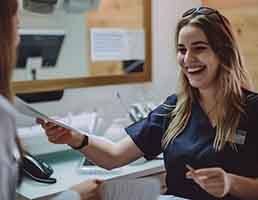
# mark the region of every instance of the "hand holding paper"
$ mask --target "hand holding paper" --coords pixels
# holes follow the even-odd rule
[[[41,112],[40,112],[23,101],[17,98],[15,104],[18,111],[23,114],[37,119],[37,122],[40,123],[45,130],[47,136],[49,141],[56,144],[68,144],[73,146],[82,141],[82,135],[85,135],[86,133],[80,130],[73,127],[66,123],[49,117]],[[76,133],[81,133],[79,134],[74,134]]]
[[[68,124],[62,121],[54,119],[39,111],[34,108],[20,99],[18,98],[16,98],[15,105],[16,109],[21,113],[25,115],[33,118],[40,119],[38,122],[41,124],[44,122],[51,122],[51,123],[66,129],[83,134],[85,134],[84,132],[71,126]]]

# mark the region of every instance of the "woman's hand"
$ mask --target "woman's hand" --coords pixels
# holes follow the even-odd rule
[[[216,197],[220,198],[226,196],[229,192],[231,188],[232,182],[230,175],[221,168],[203,168],[205,169],[190,170],[186,173],[186,177],[188,178],[192,178],[200,187],[210,194]]]
[[[80,194],[81,200],[100,200],[101,198],[100,190],[100,186],[102,182],[103,181],[97,180],[88,180],[72,187],[71,190],[78,192]]]
[[[84,137],[80,134],[72,133],[71,131],[57,125],[53,123],[49,122],[45,122],[45,121],[41,119],[37,119],[37,123],[41,124],[42,127],[45,131],[49,141],[56,144],[67,144],[75,147],[80,145],[83,138]]]

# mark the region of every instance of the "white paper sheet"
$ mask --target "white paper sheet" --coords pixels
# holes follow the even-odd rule
[[[15,108],[21,113],[27,116],[34,118],[39,118],[48,122],[52,122],[53,123],[69,130],[83,134],[87,134],[83,131],[78,129],[71,126],[71,125],[59,120],[52,118],[41,112],[37,110],[25,102],[18,98],[16,98],[15,101]]]
[[[103,184],[101,190],[101,195],[103,200],[153,200],[157,200],[159,196],[160,192],[160,183],[157,179],[149,178],[140,178],[138,179],[121,179],[111,180],[104,183]]]
[[[160,195],[158,199],[159,200],[189,200],[191,199],[186,199],[184,198],[178,197],[171,195]]]
[[[92,61],[107,61],[136,60],[145,60],[145,39],[143,30],[131,30],[115,28],[90,28],[91,42],[91,57]]]

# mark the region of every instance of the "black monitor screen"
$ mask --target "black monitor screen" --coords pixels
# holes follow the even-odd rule
[[[32,35],[27,34],[25,35],[21,35],[21,41],[18,48],[17,68],[25,68],[26,66],[27,59],[33,57],[42,57],[42,67],[54,67],[56,64],[60,51],[65,35],[52,35],[30,34]]]

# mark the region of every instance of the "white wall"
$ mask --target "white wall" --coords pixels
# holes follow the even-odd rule
[[[68,113],[69,111],[78,112],[85,110],[90,111],[97,108],[99,111],[103,112],[111,117],[116,116],[122,110],[121,106],[115,96],[116,91],[119,91],[125,104],[132,103],[139,100],[143,100],[142,94],[145,94],[147,100],[152,98],[157,102],[162,100],[175,91],[177,79],[177,66],[175,58],[174,43],[173,44],[174,35],[173,35],[178,17],[187,9],[200,5],[200,0],[152,0],[153,6],[152,5],[153,22],[152,27],[153,33],[153,81],[149,83],[139,84],[132,84],[111,86],[70,89],[66,90],[63,99],[57,102],[40,103],[35,105],[39,109],[51,115]]]

